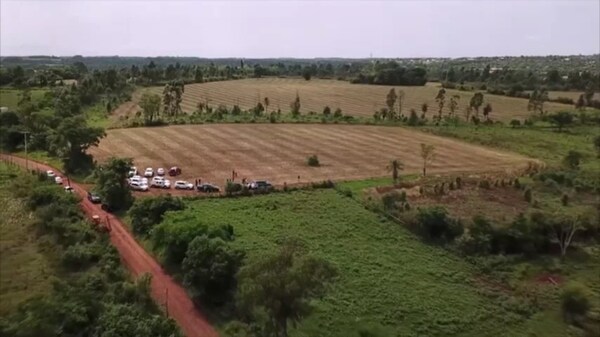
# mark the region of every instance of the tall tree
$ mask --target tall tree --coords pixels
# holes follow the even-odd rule
[[[393,119],[395,118],[395,114],[394,107],[398,96],[397,95],[394,88],[392,88],[388,93],[386,99],[386,104],[388,108],[388,112],[387,114],[389,119]]]
[[[402,110],[405,97],[405,92],[402,90],[398,90],[397,98],[398,106],[398,117],[401,117],[402,115]]]
[[[422,115],[421,113],[421,118],[424,119],[426,118],[426,114],[428,110],[428,105],[425,101],[424,103],[422,103],[421,107]]]
[[[296,92],[296,96],[295,100],[291,102],[290,106],[292,115],[294,117],[296,117],[300,115],[300,107],[301,109],[300,98],[298,92]]]
[[[483,103],[484,98],[483,93],[479,92],[476,92],[472,97],[470,101],[469,106],[475,110],[477,119],[479,116],[479,110],[481,106]]]
[[[544,102],[548,100],[548,92],[544,89],[543,88],[538,91],[537,89],[532,92],[530,96],[530,98],[528,102],[528,109],[529,111],[538,112],[542,115],[544,114]]]
[[[423,160],[423,176],[426,176],[427,168],[428,164],[432,162],[435,157],[435,148],[433,145],[429,145],[422,143],[421,144],[421,156]]]
[[[438,111],[438,119],[441,120],[442,115],[442,111],[445,104],[446,92],[444,88],[443,88],[438,91],[438,93],[435,99],[438,105],[439,110]]]
[[[84,116],[76,116],[63,119],[57,127],[50,135],[49,139],[50,147],[50,151],[62,158],[64,168],[67,173],[83,173],[87,172],[93,168],[93,157],[85,152],[90,146],[97,146],[101,138],[105,136],[104,128],[88,127]]]
[[[184,81],[171,81],[164,87],[163,92],[163,111],[167,116],[172,117],[177,117],[181,110],[181,104],[184,91]]]
[[[586,104],[584,96],[584,94],[580,94],[578,99],[575,104],[575,108],[580,111],[583,110]]]
[[[489,117],[492,111],[492,105],[489,103],[488,103],[484,106],[483,113],[484,116],[489,122],[490,118],[491,117]]]
[[[404,164],[398,159],[393,159],[388,165],[386,169],[392,173],[393,182],[395,183],[398,181],[399,177],[399,172],[403,170],[404,168]]]
[[[265,112],[269,113],[268,112],[268,110],[270,103],[270,101],[268,97],[264,97],[263,102],[264,100],[264,104]]]
[[[237,298],[240,306],[252,314],[262,311],[267,314],[269,321],[266,327],[273,330],[272,335],[278,337],[288,337],[288,322],[297,323],[312,312],[311,300],[323,296],[328,285],[337,275],[335,268],[325,260],[309,255],[304,245],[296,240],[288,240],[280,248],[279,252],[274,255],[264,255],[251,264],[242,268],[238,275],[239,282]]]
[[[127,158],[113,158],[115,157],[109,159],[106,163],[97,168],[95,172],[96,184],[95,188],[104,203],[114,210],[128,209],[133,202],[133,197],[127,182],[128,173],[132,166],[132,160]]]
[[[460,96],[458,95],[453,95],[450,99],[449,107],[451,116],[454,116],[455,112],[458,107],[458,103],[460,99]]]
[[[549,121],[553,124],[557,126],[559,132],[561,132],[564,127],[569,125],[573,123],[574,118],[573,114],[567,111],[561,111],[556,113],[549,116]]]
[[[142,111],[144,118],[147,123],[153,121],[155,117],[158,117],[160,112],[161,99],[159,95],[156,94],[144,93],[141,98],[139,104],[142,109]]]

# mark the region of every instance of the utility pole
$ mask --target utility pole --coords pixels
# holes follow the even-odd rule
[[[30,133],[27,131],[23,131],[19,133],[21,133],[24,135],[24,139],[25,153],[25,159],[26,169],[28,172],[28,150],[27,135]]]

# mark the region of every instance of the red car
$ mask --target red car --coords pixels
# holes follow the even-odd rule
[[[175,176],[180,175],[182,171],[181,170],[179,167],[173,166],[175,167],[171,167],[168,172],[169,176]]]

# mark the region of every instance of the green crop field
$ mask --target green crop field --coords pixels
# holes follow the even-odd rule
[[[31,227],[32,220],[22,201],[14,198],[7,186],[16,174],[16,170],[0,163],[0,200],[2,207],[0,214],[0,316],[4,316],[17,308],[19,304],[34,296],[46,293],[51,287],[51,277],[53,270],[44,254],[37,243],[34,231]]]
[[[190,226],[231,224],[235,227],[236,237],[234,244],[247,251],[250,260],[264,254],[273,252],[279,239],[287,237],[296,237],[305,240],[311,252],[332,262],[339,269],[339,278],[325,298],[316,302],[316,311],[291,332],[291,336],[352,336],[350,331],[358,325],[373,324],[386,326],[393,336],[490,336],[506,335],[515,336],[527,335],[530,326],[535,326],[540,318],[529,321],[512,309],[519,300],[510,294],[487,289],[478,282],[480,276],[470,264],[440,247],[425,244],[401,226],[380,218],[352,199],[343,196],[333,190],[317,190],[237,199],[215,199],[188,201],[188,208],[181,212],[167,213],[163,226]],[[563,336],[564,325],[559,321],[546,336]]]

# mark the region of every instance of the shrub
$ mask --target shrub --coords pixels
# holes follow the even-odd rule
[[[338,106],[335,111],[333,117],[336,118],[341,118],[342,116],[342,111]]]
[[[590,291],[582,284],[571,282],[564,289],[561,295],[561,307],[564,319],[568,322],[580,325],[587,314],[591,307],[590,299]]]
[[[568,206],[569,202],[569,196],[567,194],[563,194],[561,198],[561,202],[563,206]]]
[[[478,185],[480,189],[481,188],[486,189],[491,189],[491,186],[489,181],[487,180],[481,180]]]
[[[335,187],[335,183],[331,180],[324,180],[320,182],[315,182],[311,183],[311,187],[315,189],[322,189],[329,188],[333,188]]]
[[[184,210],[185,205],[181,199],[167,195],[154,198],[148,198],[138,199],[129,211],[129,215],[131,218],[131,222],[134,233],[141,235],[147,235],[153,226],[161,222],[165,213],[168,211]]]
[[[521,126],[521,122],[520,121],[516,119],[512,119],[510,122],[510,124],[512,128],[516,128]]]
[[[225,186],[225,190],[226,194],[230,196],[234,193],[236,193],[242,191],[242,186],[241,184],[230,181],[228,181]]]
[[[532,201],[533,196],[532,195],[532,190],[529,188],[525,190],[524,195],[524,200],[528,202],[529,203],[533,202]]]
[[[567,155],[564,157],[563,162],[568,168],[573,169],[578,169],[580,165],[580,163],[583,157],[583,154],[577,151],[572,150],[570,151],[569,151]]]
[[[321,166],[317,155],[315,154],[311,156],[310,155],[307,159],[307,162],[308,166],[315,167]]]
[[[521,186],[520,182],[518,178],[515,178],[514,183],[513,183],[515,187],[515,188],[520,189],[521,187]]]
[[[406,201],[406,193],[400,193],[397,191],[393,191],[388,193],[387,193],[382,197],[382,201],[384,208],[387,211],[394,210],[398,207],[396,207],[397,203],[402,203]]]
[[[463,234],[464,228],[461,222],[449,217],[446,209],[442,207],[434,207],[428,208],[420,209],[417,218],[417,227],[418,233],[426,239],[435,240],[439,240],[447,242],[453,241],[457,237]]]
[[[331,110],[329,106],[325,106],[322,113],[323,113],[324,116],[329,116],[331,114]]]

